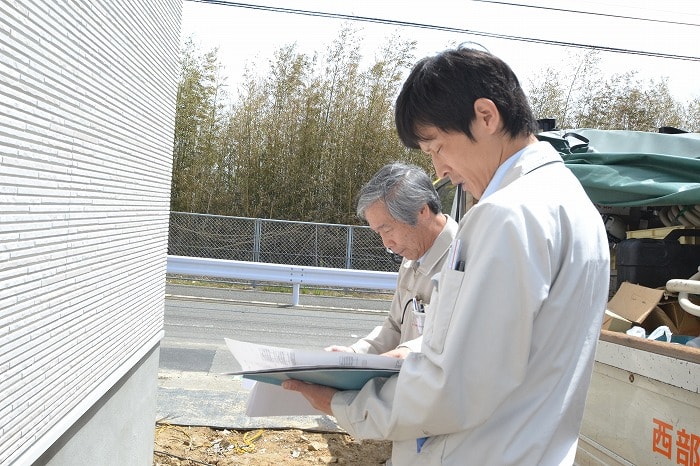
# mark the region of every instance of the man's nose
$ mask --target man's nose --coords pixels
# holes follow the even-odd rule
[[[382,239],[383,245],[387,248],[392,249],[392,246],[396,244],[394,242],[391,238],[383,236],[381,237]]]
[[[440,178],[445,178],[447,175],[447,171],[445,165],[435,155],[431,154],[431,161],[433,166],[435,170],[436,175]]]

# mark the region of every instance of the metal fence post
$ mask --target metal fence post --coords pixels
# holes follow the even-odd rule
[[[292,298],[292,306],[298,306],[299,302],[300,292],[300,285],[299,283],[295,283],[294,285],[293,283]]]
[[[320,265],[319,256],[319,225],[315,225],[314,230],[314,250],[315,252],[314,257],[314,263],[315,267]]]
[[[353,226],[347,226],[347,234],[346,257],[346,269],[352,269],[352,254],[353,246],[352,248],[353,238]]]
[[[254,246],[253,255],[253,262],[260,262],[261,237],[262,231],[262,221],[260,218],[256,218],[254,222],[254,236],[253,243],[254,241],[253,248]]]

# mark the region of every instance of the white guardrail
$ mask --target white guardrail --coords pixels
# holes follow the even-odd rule
[[[331,286],[345,288],[355,288],[393,290],[396,288],[397,272],[387,272],[290,265],[180,256],[168,255],[166,272],[170,274],[210,277],[243,279],[254,281],[266,281],[293,285],[292,300],[292,306],[299,305],[299,294],[301,285],[316,286]]]

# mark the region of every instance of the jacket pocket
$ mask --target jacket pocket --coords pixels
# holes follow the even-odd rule
[[[462,284],[465,278],[465,271],[447,269],[442,271],[439,275],[439,279],[432,294],[428,313],[425,324],[423,338],[423,343],[436,353],[441,354],[444,349],[445,340],[450,323],[453,315],[456,310],[457,301]]]

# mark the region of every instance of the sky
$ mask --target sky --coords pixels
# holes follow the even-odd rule
[[[432,0],[419,2],[376,0],[244,0],[233,3],[358,16],[430,25],[482,33],[691,57],[696,60],[651,57],[639,54],[600,52],[600,67],[606,76],[636,70],[642,80],[667,78],[671,94],[682,103],[700,96],[700,4],[695,0],[582,0],[576,1],[530,0],[479,1],[473,0]],[[181,40],[191,39],[203,53],[217,47],[223,75],[230,87],[235,87],[247,65],[263,71],[276,50],[285,45],[296,44],[298,51],[305,53],[322,52],[335,39],[346,20],[285,13],[185,0],[183,4]],[[430,29],[364,22],[351,22],[352,27],[358,29],[363,39],[362,55],[369,61],[390,35],[397,33],[403,38],[417,41],[416,58],[434,54],[462,42],[476,41],[509,64],[524,85],[547,67],[563,70],[577,66],[576,55],[583,53],[583,49],[488,37],[462,32],[449,32]],[[561,11],[555,9],[598,13],[594,15]]]

